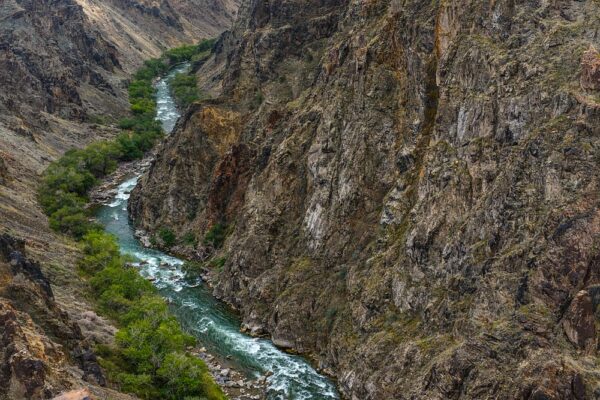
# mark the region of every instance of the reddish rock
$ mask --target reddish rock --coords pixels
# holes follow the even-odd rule
[[[236,145],[222,158],[214,171],[212,185],[209,192],[207,208],[208,219],[216,223],[231,216],[238,209],[243,205],[244,195],[246,187],[250,178],[249,173],[250,169],[249,161],[250,157],[248,148],[244,145]]]
[[[91,395],[88,389],[79,389],[81,390],[76,390],[64,393],[63,393],[52,400],[91,400],[95,399]]]
[[[581,85],[583,89],[590,90],[600,90],[600,54],[595,48],[591,47],[582,56],[581,66],[582,70],[581,75]]]
[[[593,303],[587,291],[580,291],[573,300],[563,320],[563,328],[569,340],[578,348],[584,350],[588,353],[594,352],[597,344],[594,315]]]

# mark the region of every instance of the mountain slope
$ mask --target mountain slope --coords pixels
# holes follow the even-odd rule
[[[77,0],[93,26],[119,50],[121,60],[126,71],[130,72],[139,66],[141,60],[158,57],[166,49],[185,43],[197,42],[201,39],[215,37],[232,24],[238,7],[238,0],[170,0],[166,1],[146,0]]]
[[[0,399],[47,398],[67,389],[88,383],[92,393],[103,398],[128,398],[101,386],[104,381],[89,377],[85,369],[93,354],[88,351],[95,343],[110,343],[114,338],[115,327],[94,313],[86,295],[85,284],[78,275],[76,264],[80,249],[70,241],[50,230],[47,219],[38,205],[36,195],[40,175],[49,163],[71,148],[79,148],[93,141],[114,136],[118,132],[115,121],[128,113],[127,82],[131,73],[147,59],[158,55],[167,48],[215,35],[228,27],[235,13],[236,1],[193,2],[194,8],[190,10],[190,2],[173,0],[157,2],[140,1],[7,0],[0,2],[0,234],[9,234],[0,240],[0,318],[5,322],[0,329],[2,344],[0,352]],[[29,277],[17,269],[13,252],[19,252],[18,260],[27,259],[26,266],[35,264],[36,276],[51,285],[51,296],[29,282]],[[30,298],[20,298],[15,290],[21,290]],[[21,352],[22,358],[16,359],[13,352]]]
[[[599,154],[598,45],[595,33],[599,10],[596,2],[439,1],[426,3],[414,1],[250,0],[243,3],[234,29],[221,37],[215,58],[198,71],[198,78],[217,98],[192,106],[133,195],[130,206],[138,225],[152,232],[168,226],[182,238],[196,235],[198,247],[175,249],[203,260],[214,255],[227,258],[223,268],[210,271],[217,294],[241,310],[247,328],[255,333],[269,333],[277,344],[311,354],[322,367],[336,375],[344,393],[352,399],[417,398],[481,398],[572,399],[593,398],[599,394],[598,346],[600,267]],[[215,225],[231,232],[222,249],[213,250]],[[201,80],[206,75],[223,79]]]

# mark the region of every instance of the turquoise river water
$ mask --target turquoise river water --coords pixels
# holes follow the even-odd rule
[[[225,359],[250,378],[257,378],[269,372],[273,373],[267,380],[267,399],[272,400],[322,400],[339,398],[335,385],[328,379],[318,373],[301,357],[290,355],[278,349],[268,340],[250,337],[240,332],[240,321],[227,306],[213,297],[209,288],[202,281],[190,282],[181,270],[182,260],[153,249],[143,247],[134,234],[134,230],[130,223],[127,208],[127,203],[131,191],[137,183],[139,176],[133,176],[121,184],[113,201],[99,209],[97,219],[105,226],[106,230],[117,237],[123,253],[130,255],[135,259],[141,275],[152,280],[164,298],[170,302],[173,311],[187,331],[198,338],[199,342],[211,353]],[[169,77],[185,70],[189,66],[181,66],[174,70],[166,77],[157,83],[157,119],[161,121],[165,132],[171,133],[180,115],[169,91],[168,82]]]

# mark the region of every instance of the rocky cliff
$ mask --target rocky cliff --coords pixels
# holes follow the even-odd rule
[[[25,250],[25,243],[8,235],[0,235],[0,275],[2,284],[0,288],[0,399],[48,399],[73,386],[89,386],[95,394],[104,398],[126,399],[129,398],[102,387],[106,385],[105,378],[90,347],[91,342],[85,340],[80,328],[56,302],[50,282],[41,269],[39,264],[26,257]]]
[[[212,270],[216,294],[240,309],[247,328],[257,334],[269,334],[277,344],[307,353],[338,378],[341,390],[351,399],[452,398],[594,399],[600,396],[598,353],[600,286],[600,155],[599,5],[590,1],[461,1],[247,0],[241,5],[239,22],[217,42],[215,58],[198,71],[198,78],[217,96],[190,109],[133,195],[130,207],[138,225],[151,231],[168,226],[182,238],[195,235],[199,244],[188,252],[203,260],[213,256],[227,257],[223,267]],[[222,249],[209,239],[216,225],[230,233]]]

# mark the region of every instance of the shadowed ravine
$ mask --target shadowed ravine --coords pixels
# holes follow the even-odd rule
[[[337,399],[338,395],[334,385],[330,380],[319,374],[304,360],[300,357],[289,355],[276,348],[270,341],[247,336],[239,332],[240,322],[227,307],[212,296],[209,288],[201,282],[190,282],[184,279],[184,275],[180,268],[182,261],[156,250],[144,248],[136,238],[127,213],[127,202],[131,191],[135,186],[139,176],[133,176],[119,186],[117,194],[111,203],[100,208],[97,215],[98,220],[104,225],[107,231],[117,237],[123,253],[133,256],[137,262],[141,275],[152,280],[163,296],[169,301],[175,314],[187,330],[198,338],[201,344],[207,348],[209,352],[223,358],[228,358],[231,364],[251,377],[256,378],[269,372],[274,373],[268,379],[268,399]],[[161,121],[166,132],[171,132],[179,116],[176,106],[169,92],[167,77],[157,84],[157,118]],[[172,75],[183,70],[185,66],[172,71]]]

